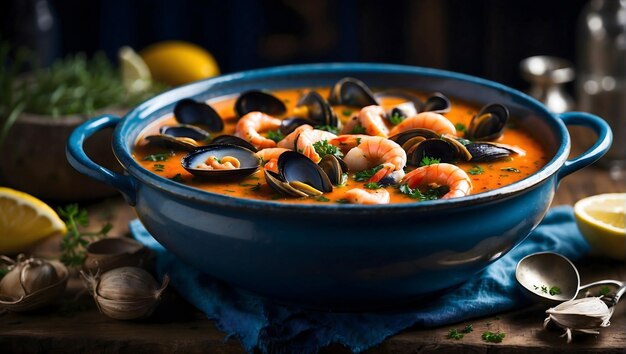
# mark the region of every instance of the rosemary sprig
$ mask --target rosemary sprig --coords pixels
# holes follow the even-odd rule
[[[68,231],[62,240],[61,246],[62,252],[60,261],[69,267],[78,267],[82,265],[86,254],[85,247],[92,241],[105,237],[112,228],[112,224],[107,222],[98,232],[85,232],[80,230],[79,227],[87,227],[89,224],[89,219],[87,211],[79,208],[78,204],[71,204],[64,207],[59,207],[57,211],[59,215],[65,222]]]

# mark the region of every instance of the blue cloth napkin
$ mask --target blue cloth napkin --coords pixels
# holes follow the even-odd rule
[[[204,312],[208,318],[215,321],[219,329],[231,336],[237,337],[248,352],[256,351],[277,353],[313,353],[332,343],[339,343],[357,353],[378,344],[386,338],[412,326],[438,326],[496,314],[515,309],[528,303],[517,286],[514,275],[517,262],[526,255],[541,251],[554,251],[574,260],[588,252],[589,246],[576,228],[572,207],[563,206],[550,209],[542,222],[525,241],[454,291],[447,293],[421,308],[402,313],[338,313],[316,312],[275,305],[247,292],[240,291],[201,273],[192,267],[179,260],[156,242],[137,219],[130,223],[130,229],[135,238],[156,252],[157,272],[161,275],[168,272],[172,284],[189,302]]]

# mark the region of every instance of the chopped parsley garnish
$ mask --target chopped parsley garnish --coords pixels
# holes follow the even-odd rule
[[[396,112],[394,111],[389,117],[389,122],[393,125],[397,125],[401,123],[405,118],[403,115],[398,112]]]
[[[316,126],[314,127],[315,129],[327,131],[337,135],[339,132],[339,128],[328,125],[322,125],[320,126]]]
[[[473,167],[468,170],[468,173],[472,175],[479,175],[483,173],[484,173],[484,169],[480,166],[478,165],[474,165]]]
[[[426,166],[440,163],[440,159],[436,158],[428,157],[429,156],[424,156],[420,162],[419,166]]]
[[[364,134],[366,131],[364,127],[359,123],[355,125],[350,133],[353,134]]]
[[[544,285],[540,287],[536,285],[533,285],[534,289],[537,290],[541,289],[541,292],[552,295],[552,296],[560,294],[561,292],[560,288],[556,286],[553,286],[549,288],[548,287]]]
[[[356,138],[356,142],[357,146],[360,145],[361,142],[361,138],[359,137],[360,138]]]
[[[320,196],[315,199],[316,200],[320,202],[328,202],[331,200],[323,196]]]
[[[323,140],[317,142],[313,144],[313,146],[315,150],[321,158],[322,158],[327,155],[332,155],[338,158],[344,157],[343,156],[343,155],[339,149],[335,146],[329,144],[327,140]]]
[[[183,183],[185,182],[180,173],[177,174],[171,178],[169,179],[176,182]]]
[[[155,154],[149,155],[143,158],[143,161],[148,161],[157,162],[166,161],[171,155],[168,153],[158,153],[160,154]]]
[[[466,127],[463,123],[456,123],[455,125],[455,129],[460,132],[465,132],[467,128]]]
[[[160,172],[164,171],[165,165],[161,164],[154,164],[153,166],[153,170],[159,172]]]
[[[485,341],[487,342],[498,343],[502,342],[505,336],[505,333],[499,331],[495,333],[490,331],[487,331],[482,334],[481,338]]]
[[[359,182],[366,181],[367,181],[373,176],[380,170],[383,168],[383,165],[379,165],[375,167],[374,168],[357,172],[354,177],[355,181]]]
[[[448,334],[447,338],[452,339],[460,340],[461,339],[464,337],[464,334],[459,332],[457,329],[450,329]]]
[[[350,110],[343,110],[342,113],[344,116],[349,117],[352,113],[352,111]]]
[[[412,189],[407,184],[403,184],[399,186],[399,191],[404,194],[413,199],[416,199],[420,201],[433,200],[439,199],[440,197],[444,195],[449,191],[449,187],[445,186],[441,186],[436,188],[430,188],[425,192],[421,192],[418,188]]]
[[[502,171],[506,171],[511,172],[520,173],[520,170],[516,168],[510,167],[506,167],[508,168],[503,168],[499,169]]]
[[[463,338],[465,334],[467,334],[473,331],[472,323],[464,327],[465,328],[460,331],[457,329],[450,329],[447,338],[459,340]]]
[[[269,130],[266,135],[268,139],[270,139],[276,142],[278,142],[284,139],[285,136],[279,131],[277,130]]]
[[[338,199],[337,198],[336,203],[341,204],[347,204],[350,202],[345,198],[340,198],[342,199]]]
[[[609,294],[610,292],[610,288],[607,286],[603,286],[600,288],[599,295],[601,296],[605,296]]]
[[[381,185],[376,182],[372,182],[365,184],[365,188],[372,190],[381,189],[382,187]]]

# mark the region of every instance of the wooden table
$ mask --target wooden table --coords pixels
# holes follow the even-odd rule
[[[245,352],[235,338],[225,340],[225,334],[217,330],[213,322],[206,319],[203,314],[184,302],[175,292],[169,291],[155,314],[148,320],[136,322],[125,322],[113,320],[100,315],[90,298],[84,295],[75,302],[34,314],[8,314],[0,317],[0,353],[49,351],[63,353],[83,352],[170,353],[174,352],[237,353]],[[418,352],[441,353],[459,352],[468,353],[586,353],[624,353],[626,346],[626,305],[620,304],[611,320],[611,326],[602,330],[599,336],[578,337],[572,344],[566,344],[559,331],[542,329],[545,307],[540,305],[517,311],[432,329],[412,328],[389,338],[382,344],[367,351],[367,353],[414,353]],[[554,201],[554,205],[565,204],[571,205],[578,199],[595,194],[626,190],[625,180],[611,180],[606,171],[592,167],[577,172],[563,180]],[[127,222],[134,217],[133,210],[118,197],[87,206],[95,224],[103,220],[111,220],[114,224],[114,233],[122,235],[128,232]],[[603,279],[626,279],[626,263],[588,257],[576,263],[580,270],[582,283]],[[479,337],[486,330],[506,332],[506,337],[501,344],[486,343]],[[475,330],[460,340],[446,338],[451,328],[461,329],[470,323]],[[72,279],[67,294],[67,299],[74,298],[81,288],[80,280]],[[346,348],[337,345],[323,349],[324,353],[347,353]],[[48,247],[58,247],[58,239],[48,241]]]

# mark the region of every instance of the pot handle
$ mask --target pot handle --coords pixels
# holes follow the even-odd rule
[[[136,182],[132,177],[114,172],[96,163],[87,156],[83,148],[85,140],[97,132],[103,129],[116,126],[122,119],[113,115],[103,115],[91,119],[83,123],[72,132],[68,139],[66,147],[66,155],[69,162],[79,172],[99,181],[110,185],[117,189],[131,206],[134,206],[136,201]]]
[[[593,163],[603,156],[607,152],[611,145],[612,139],[612,132],[608,124],[601,118],[595,115],[583,112],[567,112],[559,115],[559,118],[567,125],[577,125],[586,127],[591,129],[599,136],[593,146],[583,153],[576,157],[566,160],[557,175],[559,180],[568,175]]]

